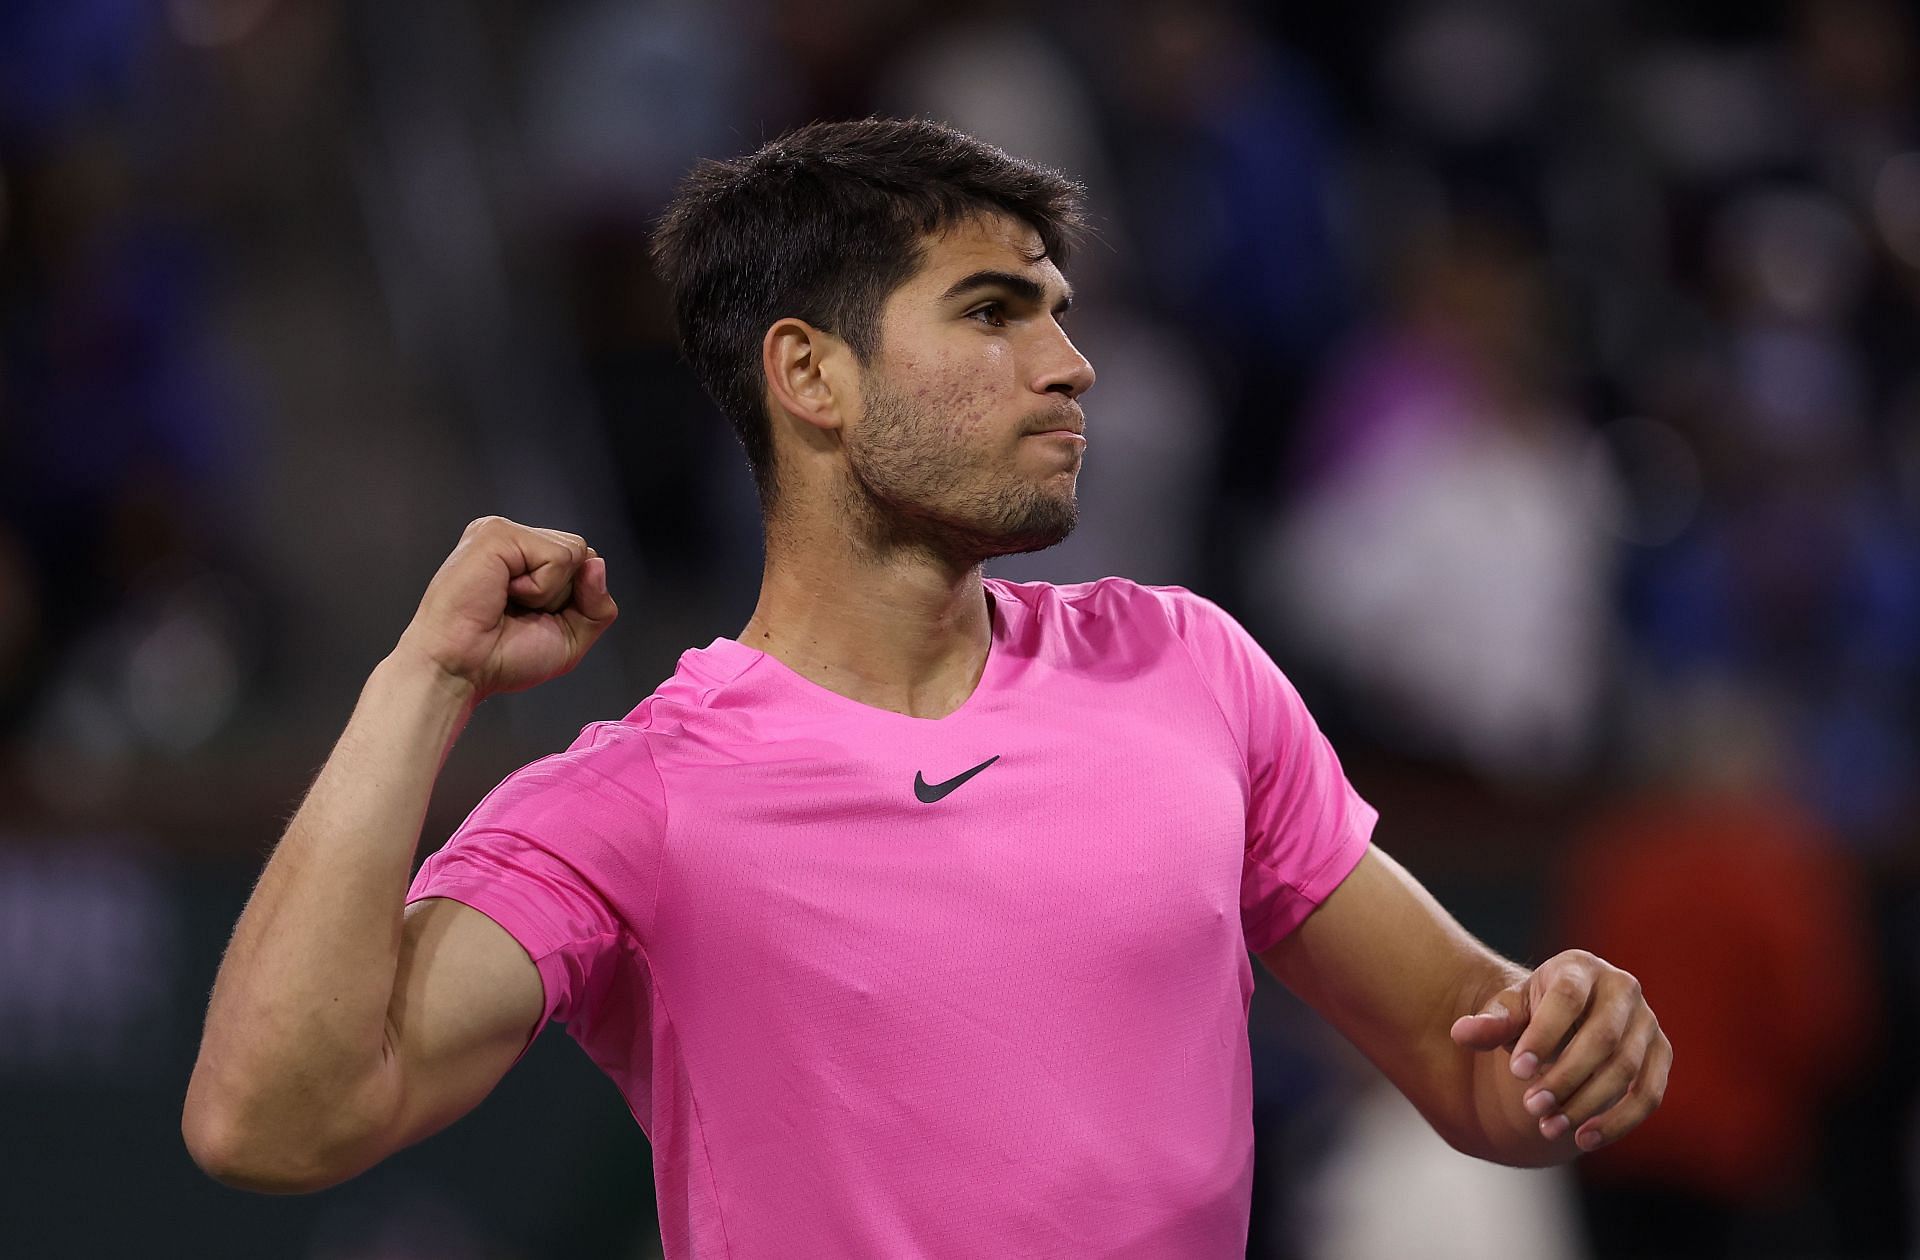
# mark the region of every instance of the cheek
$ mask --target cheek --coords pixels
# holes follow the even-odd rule
[[[995,402],[1002,392],[1001,379],[1008,371],[1007,355],[1002,347],[992,346],[983,353],[931,357],[916,365],[912,395],[916,410],[929,421],[928,428],[948,443],[960,443],[977,438],[992,420]]]

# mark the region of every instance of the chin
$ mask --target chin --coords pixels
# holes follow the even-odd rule
[[[870,492],[858,505],[871,514],[875,539],[883,546],[907,543],[928,547],[964,564],[1001,556],[1043,551],[1068,537],[1077,523],[1077,500],[1071,485],[1050,492],[1031,486],[1011,491],[1004,488],[984,494],[962,495],[936,508],[898,499],[890,502]]]
[[[1071,498],[1055,500],[1037,500],[1026,505],[1026,510],[1013,520],[1004,522],[983,539],[992,548],[986,553],[987,557],[1030,553],[1047,549],[1066,539],[1077,525],[1077,503]]]

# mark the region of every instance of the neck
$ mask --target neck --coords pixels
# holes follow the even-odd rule
[[[769,523],[763,581],[757,606],[738,641],[769,654],[814,683],[865,705],[924,718],[943,717],[960,707],[973,692],[984,669],[991,638],[991,624],[978,561],[944,555],[931,546],[908,544],[883,547],[850,544],[844,526],[810,529],[790,521],[780,529]]]

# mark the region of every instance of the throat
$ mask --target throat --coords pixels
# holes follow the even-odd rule
[[[944,719],[964,707],[983,681],[991,654],[995,614],[991,595],[982,590],[983,614],[968,627],[950,626],[913,634],[911,625],[878,623],[855,617],[839,620],[780,621],[758,609],[738,641],[774,658],[805,681],[862,706],[927,720]]]

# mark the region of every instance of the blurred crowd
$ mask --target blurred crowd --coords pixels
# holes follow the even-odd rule
[[[1058,4],[717,0],[16,0],[0,8],[0,927],[2,1100],[60,1082],[137,1079],[171,1106],[186,1077],[137,1071],[144,1044],[191,1044],[211,966],[177,891],[211,868],[250,872],[463,523],[489,511],[586,533],[605,556],[626,618],[576,682],[483,709],[429,820],[428,848],[504,772],[637,703],[683,649],[739,630],[758,588],[758,518],[742,454],[679,360],[646,237],[681,174],[819,117],[924,114],[1082,179],[1097,232],[1072,259],[1074,340],[1096,365],[1080,530],[1058,549],[989,566],[1011,579],[1131,578],[1192,586],[1241,616],[1298,684],[1383,819],[1379,834],[1475,931],[1519,958],[1585,946],[1639,974],[1677,1049],[1668,1106],[1632,1141],[1556,1174],[1487,1169],[1452,1156],[1276,986],[1263,983],[1253,1022],[1261,1147],[1251,1257],[1526,1254],[1530,1257],[1919,1255],[1920,843],[1920,8],[1900,0],[1380,0],[1264,7],[1234,0],[1059,0]],[[310,1242],[312,1255],[449,1255],[372,1210]],[[435,1235],[473,1256],[542,1254],[538,1242],[488,1243],[483,1205],[434,1198]],[[634,1231],[599,1254],[644,1254],[649,1187],[633,1186]]]

